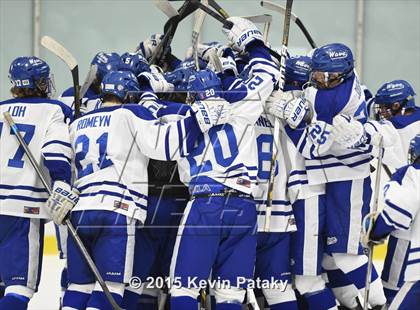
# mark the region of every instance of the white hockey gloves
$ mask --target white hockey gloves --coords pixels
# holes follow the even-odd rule
[[[69,213],[77,203],[79,198],[79,192],[74,188],[72,189],[70,185],[64,182],[60,181],[56,181],[53,186],[52,193],[47,201],[47,206],[50,214],[54,222],[59,225],[64,223],[63,222],[66,217]]]
[[[309,121],[311,112],[310,114],[309,102],[305,98],[301,97],[296,98],[292,92],[288,92],[275,91],[271,95],[267,100],[265,104],[265,110],[270,114],[278,118],[286,120],[290,127],[294,129],[300,125],[302,121]]]
[[[203,133],[208,131],[212,127],[218,125],[225,124],[229,120],[231,107],[229,103],[221,99],[213,100],[197,101],[192,105],[192,108],[195,113],[195,116],[200,128]]]
[[[148,38],[144,41],[140,43],[135,52],[142,54],[145,57],[149,62],[152,55],[162,40],[163,36],[162,34],[153,34]]]
[[[174,90],[174,85],[166,81],[166,80],[160,73],[142,72],[138,77],[139,82],[141,86],[145,84],[150,86],[150,87],[155,93],[159,92],[163,93],[164,92],[170,92]]]
[[[255,24],[248,20],[240,17],[231,17],[227,19],[227,20],[233,23],[233,27],[230,29],[222,28],[222,32],[226,35],[228,39],[232,44],[233,48],[239,51],[244,51],[246,46],[250,43],[255,40],[259,40],[264,42],[263,36],[260,30],[256,26]]]
[[[219,66],[215,66],[211,61],[208,63],[208,68],[212,70],[217,73],[221,72],[230,71],[236,76],[238,75],[238,72],[235,60],[231,57],[229,56],[227,57],[218,57],[220,61],[221,68],[216,68]]]
[[[336,142],[346,148],[355,148],[364,144],[367,139],[364,127],[360,122],[349,116],[342,114],[336,115],[333,120],[333,125],[332,136],[335,141]]]

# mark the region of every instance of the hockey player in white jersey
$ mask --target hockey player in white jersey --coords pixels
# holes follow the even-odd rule
[[[252,280],[255,259],[256,239],[255,233],[257,217],[255,203],[251,196],[257,176],[258,156],[254,125],[263,110],[262,104],[271,93],[278,78],[279,71],[264,45],[261,32],[252,23],[241,18],[234,17],[229,19],[235,24],[231,30],[223,30],[235,47],[250,54],[250,73],[249,80],[244,81],[233,76],[228,78],[235,80],[228,89],[222,92],[225,76],[221,82],[216,74],[208,69],[200,71],[190,77],[188,87],[189,97],[198,100],[206,100],[227,101],[231,103],[231,120],[223,126],[216,126],[200,139],[196,148],[189,156],[178,161],[181,180],[189,186],[192,197],[185,210],[175,245],[170,272],[173,283],[171,290],[171,309],[197,309],[197,299],[200,289],[205,288],[209,277],[221,285],[212,285],[216,301],[216,309],[241,309],[248,281]]]
[[[309,309],[318,309],[321,304],[324,309],[333,309],[336,304],[334,295],[326,285],[324,280],[321,276],[322,270],[321,263],[324,250],[325,222],[325,184],[315,185],[309,185],[305,164],[305,159],[287,136],[284,130],[284,125],[282,120],[281,141],[281,150],[286,165],[282,166],[283,176],[278,179],[286,178],[287,186],[287,199],[293,207],[293,212],[297,227],[297,231],[291,234],[291,245],[290,254],[292,261],[292,266],[291,270],[294,276],[294,285],[300,296],[299,304]],[[275,91],[266,102],[266,110],[274,115],[279,111],[284,114],[283,108],[289,101],[298,99],[308,85],[311,61],[310,57],[302,56],[287,58],[286,63],[284,92]],[[279,184],[275,182],[275,188],[278,189]],[[262,226],[264,218],[261,218],[260,222]],[[277,299],[283,295],[278,293]],[[267,160],[272,159],[268,155]],[[278,250],[283,252],[284,248]],[[272,206],[275,207],[275,200]],[[280,268],[277,263],[276,268]]]
[[[113,52],[108,53],[104,52],[98,52],[94,57],[91,62],[91,66],[96,65],[97,67],[97,71],[96,76],[92,83],[89,87],[84,97],[85,98],[81,98],[81,113],[82,115],[100,107],[101,101],[100,92],[101,94],[101,83],[104,76],[109,72],[118,70],[120,66],[120,57],[117,53]],[[63,92],[59,99],[73,109],[74,109],[74,87],[70,87]]]
[[[9,71],[9,78],[13,85],[11,92],[14,98],[0,103],[0,147],[1,151],[0,168],[0,277],[6,286],[5,296],[0,299],[0,309],[26,309],[30,299],[36,291],[38,286],[41,268],[43,246],[44,224],[50,217],[45,204],[49,195],[34,170],[5,119],[2,113],[9,112],[34,156],[48,170],[53,186],[53,192],[60,188],[70,192],[71,170],[70,162],[72,154],[69,138],[68,122],[72,119],[72,110],[59,101],[50,99],[50,95],[53,87],[48,64],[36,57],[19,57],[12,62]],[[56,198],[61,195],[55,194]]]
[[[136,78],[131,72],[115,71],[106,75],[102,81],[103,101],[102,107],[85,115],[73,123],[70,128],[71,145],[74,150],[77,173],[75,185],[80,191],[80,200],[72,211],[70,219],[77,228],[80,235],[117,303],[121,306],[124,289],[132,274],[136,225],[141,225],[145,220],[147,204],[147,165],[149,157],[165,160],[176,159],[190,151],[198,137],[219,121],[206,103],[196,105],[191,115],[176,123],[161,124],[150,111],[140,105],[122,105],[122,103],[137,102],[137,96],[140,89]],[[72,240],[68,239],[67,243],[68,253],[68,266],[69,286],[64,296],[63,309],[111,309],[102,291],[95,284],[95,280],[83,257]]]
[[[386,83],[380,87],[375,96],[374,101],[380,118],[390,121],[396,129],[402,145],[393,149],[394,156],[390,156],[385,149],[383,161],[389,167],[395,169],[399,168],[404,165],[405,159],[409,146],[410,141],[420,132],[420,110],[415,104],[415,93],[409,82],[402,80],[396,80]],[[405,261],[407,257],[409,248],[409,235],[406,231],[396,230],[390,234],[388,241],[387,252],[381,276],[388,305],[390,304],[398,291],[403,285]],[[394,136],[391,138],[395,139],[398,137]]]
[[[411,141],[408,152],[409,156],[408,165],[399,168],[393,175],[391,179],[384,187],[384,194],[385,204],[384,209],[380,212],[375,221],[372,229],[366,233],[362,240],[365,246],[372,242],[376,243],[381,240],[385,239],[391,232],[401,231],[409,242],[406,256],[404,261],[395,262],[398,264],[403,264],[402,272],[403,284],[396,293],[388,309],[393,310],[417,309],[420,298],[420,204],[420,134],[417,134]],[[369,227],[369,217],[367,217],[365,227]],[[394,258],[399,260],[398,255]],[[394,259],[388,256],[388,259]]]
[[[313,117],[308,127],[303,121],[309,113],[303,107],[302,102],[292,101],[293,105],[285,107],[290,113],[286,119],[289,124],[286,128],[287,133],[302,154],[306,159],[305,163],[309,185],[326,184],[326,254],[323,261],[323,267],[329,271],[340,270],[360,292],[364,292],[365,282],[364,277],[367,265],[367,257],[363,253],[360,243],[361,220],[363,215],[368,213],[371,196],[370,171],[369,163],[371,159],[372,146],[367,145],[362,149],[352,149],[357,145],[363,144],[364,140],[358,136],[347,139],[334,134],[332,127],[347,122],[348,117],[357,120],[356,124],[362,125],[367,119],[366,103],[354,68],[352,52],[348,47],[342,44],[335,43],[326,45],[315,50],[312,57],[311,81],[312,87],[308,87],[305,91],[305,97],[313,106],[311,110]],[[373,274],[371,306],[384,305],[385,299],[379,278],[374,270]],[[352,308],[357,306],[357,291],[352,289],[352,294],[336,296],[346,306]],[[331,282],[335,282],[332,276]]]

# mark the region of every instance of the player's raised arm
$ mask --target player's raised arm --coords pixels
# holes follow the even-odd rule
[[[229,18],[234,24],[231,30],[223,28],[223,31],[233,45],[233,48],[242,53],[247,53],[249,58],[248,64],[244,70],[248,75],[248,79],[233,78],[232,75],[221,75],[224,87],[227,92],[224,97],[228,102],[249,101],[264,102],[270,96],[279,77],[279,69],[275,62],[273,61],[265,44],[261,33],[255,25],[248,20],[238,17]]]

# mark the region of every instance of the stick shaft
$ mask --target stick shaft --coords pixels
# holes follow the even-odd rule
[[[93,261],[83,243],[69,219],[65,219],[65,225],[67,225],[71,235],[74,239],[87,262],[97,281],[101,286],[108,300],[111,304],[114,310],[118,310],[122,309],[116,303]],[[46,189],[51,196],[52,192],[52,189],[50,185],[47,181],[47,179],[22,136],[20,132],[12,118],[9,112],[4,112],[4,117],[13,131],[14,135],[17,139],[19,144],[23,147],[24,151],[31,163],[38,176]]]
[[[278,151],[278,147],[280,147],[280,122],[276,117],[275,121],[274,128],[273,136],[274,135],[272,151],[272,158],[270,164],[270,175],[268,187],[268,194],[266,206],[266,212],[264,229],[265,233],[270,231],[271,214],[273,198],[274,184],[276,168],[276,162]],[[293,0],[288,0],[286,6],[286,10],[284,22],[282,43],[280,63],[280,73],[279,86],[280,90],[284,90],[285,78],[285,66],[287,55],[287,49],[289,37],[291,14]]]
[[[381,176],[383,157],[383,137],[381,136],[379,144],[379,150],[377,166],[377,172],[375,182],[374,194],[373,199],[373,203],[371,207],[371,213],[378,211],[379,197],[381,180]],[[374,249],[373,244],[369,244],[368,251],[368,262],[366,278],[364,296],[364,310],[368,310],[369,300],[370,287],[371,277],[373,265],[373,253]],[[369,227],[373,227],[374,223],[373,216]]]

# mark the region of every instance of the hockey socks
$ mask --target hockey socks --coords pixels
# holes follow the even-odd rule
[[[16,310],[26,310],[30,299],[27,297],[20,295],[12,293],[8,293],[7,295],[0,299],[0,309],[3,310],[9,310],[11,309]]]
[[[305,299],[307,305],[307,309],[312,310],[320,310],[333,309],[337,309],[335,298],[331,291],[327,288],[323,289],[324,290],[304,294],[303,296]]]
[[[73,290],[67,290],[64,295],[62,303],[63,309],[63,310],[70,309],[85,309],[90,298],[91,294],[89,293]]]
[[[88,302],[86,310],[113,310],[113,309],[104,292],[94,290],[92,293],[90,298]],[[123,299],[121,295],[114,293],[110,292],[113,297],[116,303],[120,306],[122,305],[122,301]]]
[[[173,310],[196,310],[198,306],[198,304],[197,300],[191,297],[187,296],[178,296],[176,297],[171,297],[171,305],[170,309]]]

